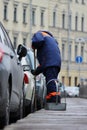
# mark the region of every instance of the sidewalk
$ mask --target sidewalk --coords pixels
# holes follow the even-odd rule
[[[68,98],[66,99],[67,103],[67,110],[65,111],[48,111],[43,109],[34,113],[33,113],[29,115],[25,118],[21,120],[17,121],[17,123],[15,124],[10,125],[5,128],[4,130],[87,130],[87,99],[73,98]]]

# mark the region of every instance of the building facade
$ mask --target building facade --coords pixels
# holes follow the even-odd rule
[[[71,86],[75,86],[82,82],[82,81],[87,79],[87,74],[86,76],[87,70],[87,20],[87,0],[43,0],[45,1],[39,0],[1,0],[0,5],[0,21],[2,22],[6,29],[8,33],[15,48],[19,45],[17,44],[23,44],[30,48],[31,44],[31,40],[32,36],[36,31],[41,30],[47,30],[51,32],[53,32],[52,33],[59,43],[60,50],[61,52],[62,64],[61,71],[59,77],[62,82],[66,85]]]

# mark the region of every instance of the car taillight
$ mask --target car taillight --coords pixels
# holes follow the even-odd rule
[[[24,74],[24,81],[27,85],[29,82],[29,80],[27,74]]]
[[[0,47],[0,61],[1,63],[4,53]]]

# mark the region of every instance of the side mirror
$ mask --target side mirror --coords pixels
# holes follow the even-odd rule
[[[19,60],[21,60],[21,58],[26,56],[27,52],[27,48],[23,45],[19,44],[17,49],[17,53],[19,56]]]

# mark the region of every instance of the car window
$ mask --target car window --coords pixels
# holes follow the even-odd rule
[[[3,45],[4,43],[4,39],[5,41],[3,32],[0,26],[0,41]]]
[[[27,60],[30,65],[31,69],[34,69],[33,58],[33,56],[31,60],[31,58],[28,52],[27,54]]]
[[[35,63],[34,62],[36,62],[36,68],[39,64],[37,59],[38,58],[34,59],[34,54],[30,49],[27,54],[27,56],[30,62],[31,68],[31,69],[35,69]],[[36,61],[34,61],[34,60],[35,60]]]
[[[30,65],[27,59],[27,55],[26,57],[23,57],[21,61],[22,67],[23,65],[23,70],[26,71],[30,71],[31,69]]]
[[[26,58],[27,62],[30,66],[30,69],[32,69],[32,65],[29,55],[27,55]]]
[[[15,53],[15,51],[12,44],[7,32],[6,31],[2,24],[0,22],[0,37],[2,38],[0,38],[3,44],[4,44],[11,48],[11,51],[12,49]]]

